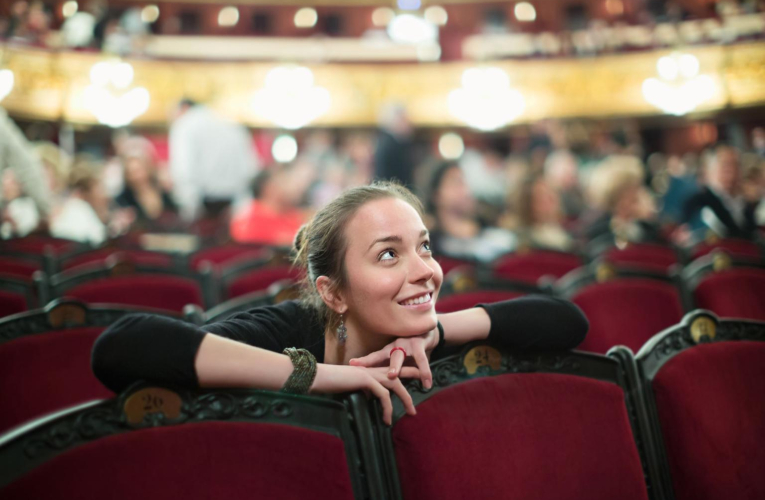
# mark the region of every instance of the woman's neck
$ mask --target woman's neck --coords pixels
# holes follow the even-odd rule
[[[363,333],[348,321],[346,322],[347,334],[347,339],[341,343],[338,339],[337,332],[329,329],[325,332],[325,355],[324,362],[328,364],[345,365],[349,364],[350,359],[361,357],[381,349],[395,339],[396,337],[376,334]]]

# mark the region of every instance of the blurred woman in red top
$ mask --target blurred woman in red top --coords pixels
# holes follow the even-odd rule
[[[230,226],[230,232],[233,239],[238,242],[247,243],[257,243],[278,246],[290,246],[299,228],[308,220],[308,214],[297,207],[305,191],[291,181],[289,169],[284,167],[277,170],[265,170],[260,172],[253,182],[252,189],[254,200],[234,214]]]

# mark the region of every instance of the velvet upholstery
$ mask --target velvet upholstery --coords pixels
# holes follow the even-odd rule
[[[495,500],[536,499],[574,500],[646,500],[647,496],[639,455],[633,439],[621,388],[613,384],[580,377],[545,373],[525,373],[479,378],[447,388],[417,406],[418,413],[415,417],[405,416],[392,428],[393,439],[403,497],[412,500],[458,500],[478,498]]]
[[[226,245],[199,250],[191,256],[189,264],[192,269],[199,270],[202,263],[206,261],[219,267],[227,265],[236,262],[238,263],[250,259],[254,260],[265,256],[268,250],[245,246],[233,245]]]
[[[0,253],[0,275],[5,275],[17,278],[31,279],[34,272],[41,269],[40,265],[34,262],[3,256]]]
[[[714,311],[719,317],[730,317],[751,319],[765,321],[765,270],[754,268],[733,268],[711,274],[701,281],[694,291],[694,299],[697,307]]]
[[[189,304],[204,305],[200,285],[191,279],[159,274],[155,275],[146,274],[140,275],[120,276],[96,279],[73,287],[65,291],[62,295],[89,303],[113,304],[139,306],[178,312],[182,312],[185,305]]]
[[[0,317],[8,316],[12,314],[23,312],[28,310],[27,301],[26,297],[20,294],[7,291],[0,290]]]
[[[285,500],[303,499],[352,500],[353,495],[343,442],[338,438],[325,433],[284,425],[236,422],[203,422],[169,427],[148,429],[112,436],[88,443],[52,459],[11,484],[3,494],[4,500],[40,499],[53,500],[161,500],[174,499],[197,500],[250,500],[254,499]]]
[[[438,313],[448,313],[471,308],[480,303],[490,303],[513,299],[524,295],[524,293],[504,290],[477,290],[459,293],[437,298],[436,309]]]
[[[458,268],[465,269],[473,269],[474,265],[468,261],[450,257],[442,256],[440,255],[435,257],[435,259],[439,264],[442,269],[443,274],[446,275],[451,271]]]
[[[763,257],[761,248],[755,243],[750,241],[734,239],[724,239],[714,243],[702,243],[693,248],[692,253],[692,258],[695,259],[711,253],[713,250],[720,249],[734,256],[745,257],[759,259]]]
[[[0,409],[0,432],[45,414],[94,399],[109,398],[113,395],[97,381],[90,368],[90,355],[93,343],[104,327],[91,327],[62,330],[26,336],[0,344]]]
[[[668,361],[655,376],[652,384],[665,447],[670,467],[676,500],[717,500],[721,499],[758,500],[765,498],[765,392],[765,342],[735,341],[702,344],[681,352]]]
[[[535,284],[542,276],[551,276],[555,278],[559,278],[583,264],[577,255],[548,251],[535,251],[530,253],[508,255],[497,260],[493,265],[493,273],[495,277]]]
[[[44,236],[27,236],[22,238],[8,240],[2,243],[3,248],[17,252],[23,252],[35,255],[43,255],[48,247],[55,253],[60,254],[78,247],[78,243],[74,241]]]
[[[605,252],[603,256],[605,260],[614,264],[631,266],[664,273],[668,271],[671,266],[678,263],[676,252],[671,248],[666,246],[651,244],[629,244],[625,248],[621,249],[614,247]]]
[[[127,261],[135,264],[158,267],[171,267],[173,263],[173,259],[172,255],[140,250],[129,250],[114,248],[103,248],[76,255],[66,259],[62,265],[62,270],[68,270],[82,265],[91,264],[104,264],[111,255],[118,254]]]
[[[230,281],[226,289],[228,299],[244,295],[251,292],[264,290],[274,283],[281,280],[289,280],[298,281],[300,278],[300,270],[289,265],[281,265],[277,266],[268,266],[252,271],[246,273]]]
[[[608,282],[592,284],[582,289],[572,297],[572,301],[582,309],[590,322],[590,329],[588,335],[578,349],[599,353],[606,353],[614,345],[624,345],[637,352],[644,343],[654,335],[680,321],[683,315],[683,309],[678,291],[671,283],[647,279],[621,279]]]

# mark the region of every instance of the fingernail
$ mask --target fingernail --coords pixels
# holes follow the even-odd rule
[[[391,370],[387,373],[390,375],[395,375],[396,373],[396,371],[395,370]]]
[[[427,379],[425,383],[425,387],[426,389],[430,389],[432,386],[432,380],[428,379]]]

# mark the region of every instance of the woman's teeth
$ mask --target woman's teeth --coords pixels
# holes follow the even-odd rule
[[[429,293],[412,299],[410,299],[402,303],[402,304],[406,306],[413,305],[421,304],[430,301],[431,297],[431,293]]]

